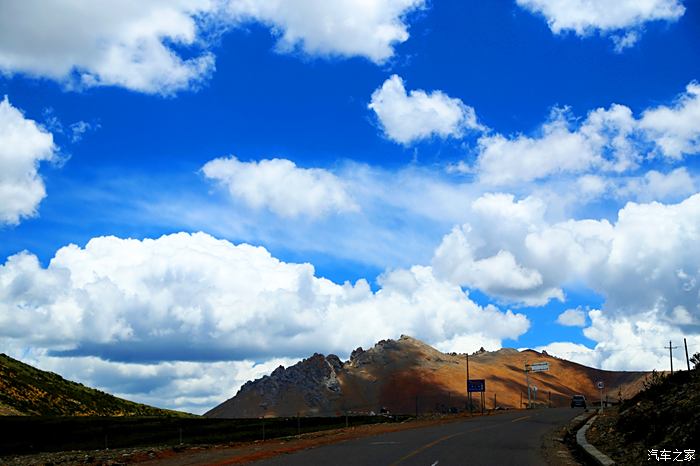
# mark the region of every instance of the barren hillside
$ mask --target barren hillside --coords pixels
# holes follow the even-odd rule
[[[378,412],[383,408],[395,413],[440,412],[466,408],[466,354],[445,354],[412,337],[403,336],[397,340],[382,340],[369,350],[356,349],[345,363],[336,356],[316,354],[288,368],[279,367],[270,375],[244,385],[235,396],[205,414],[210,417],[246,417],[312,415],[338,415],[344,413],[359,413]],[[502,349],[494,352],[478,352],[469,356],[470,379],[486,379],[485,408],[493,408],[495,394],[497,405],[503,407],[521,407],[521,397],[527,401],[524,365],[538,362],[549,361],[550,371],[530,374],[531,384],[537,387],[537,403],[550,403],[554,406],[566,406],[572,394],[581,393],[592,401],[600,398],[596,382],[603,381],[611,401],[618,399],[618,389],[626,399],[639,391],[645,372],[616,372],[599,370],[530,350]],[[473,402],[478,410],[478,394],[473,394]]]

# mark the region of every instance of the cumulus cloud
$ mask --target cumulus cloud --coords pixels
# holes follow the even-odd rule
[[[36,215],[38,205],[46,195],[44,182],[38,172],[40,162],[56,160],[54,141],[52,134],[40,127],[35,121],[25,118],[21,111],[10,104],[9,100],[6,95],[0,103],[0,225],[5,224],[15,225],[19,223],[22,218],[27,218]]]
[[[655,142],[659,152],[666,157],[677,160],[688,154],[696,154],[700,152],[700,84],[693,82],[687,86],[685,93],[680,95],[674,105],[670,106],[663,105],[658,107],[646,110],[639,121],[639,126],[646,134],[648,139]]]
[[[604,34],[611,34],[614,41],[616,50],[620,51],[633,45],[639,38],[639,31],[645,23],[652,21],[676,21],[686,12],[681,0],[652,0],[648,1],[628,0],[620,0],[613,2],[605,0],[516,0],[518,5],[531,12],[544,16],[552,32],[558,34],[568,31],[572,31],[579,36],[583,37],[598,31]]]
[[[571,326],[584,327],[586,323],[586,315],[584,311],[580,308],[574,309],[568,309],[561,313],[557,318],[557,323],[566,326]]]
[[[299,50],[310,55],[351,57],[352,56],[363,56],[376,63],[382,63],[394,55],[394,45],[405,42],[409,38],[408,27],[404,19],[407,14],[424,6],[426,0],[373,0],[365,1],[343,0],[331,2],[323,0],[273,0],[264,2],[251,0],[230,0],[228,6],[229,14],[241,21],[254,20],[270,25],[274,33],[279,37],[277,48],[283,52]]]
[[[700,258],[700,232],[697,227],[700,223],[700,194],[692,195],[678,204],[646,203],[629,203],[618,212],[617,221],[586,219],[551,223],[545,220],[541,203],[532,197],[517,201],[510,195],[497,194],[485,196],[473,204],[474,217],[470,223],[454,230],[444,238],[433,259],[435,274],[463,286],[479,288],[500,298],[532,304],[543,303],[554,297],[564,298],[562,288],[569,284],[582,283],[606,298],[606,312],[625,314],[642,309],[651,310],[671,320],[682,308],[695,320],[700,312],[697,283],[700,279],[700,269],[696,266]],[[470,273],[481,261],[493,261],[501,268],[497,277],[510,276],[518,277],[510,284]],[[523,280],[523,271],[528,271],[527,277],[539,277],[529,281]],[[499,259],[506,255],[513,260]],[[488,204],[488,209],[479,208]]]
[[[473,215],[470,223],[455,228],[445,236],[435,252],[432,264],[438,277],[463,286],[479,289],[492,296],[514,302],[520,302],[530,305],[543,305],[551,299],[564,300],[563,291],[551,280],[546,280],[542,273],[534,267],[524,264],[521,258],[514,255],[512,245],[521,242],[524,234],[537,229],[542,224],[545,207],[541,200],[531,197],[515,202],[513,194],[485,194],[472,203],[471,210]]]
[[[700,335],[685,332],[666,317],[658,314],[657,310],[650,310],[623,315],[612,316],[602,310],[592,310],[588,314],[592,324],[583,330],[585,336],[595,342],[594,348],[589,348],[584,345],[567,342],[554,342],[538,348],[556,356],[578,362],[582,364],[607,370],[628,370],[649,371],[653,369],[664,371],[670,370],[669,352],[666,347],[671,340],[675,346],[686,338],[690,353],[700,347]],[[675,351],[673,364],[675,369],[683,369],[687,366],[683,352]]]
[[[379,278],[380,290],[374,293],[365,280],[340,285],[316,276],[312,265],[284,263],[271,256],[264,248],[218,240],[204,233],[190,234],[181,233],[142,241],[106,237],[94,238],[83,248],[72,245],[60,249],[47,267],[42,267],[35,256],[25,252],[10,257],[0,270],[0,335],[25,345],[51,349],[54,353],[69,356],[96,356],[103,359],[132,362],[175,360],[204,361],[259,359],[284,356],[303,356],[315,351],[347,352],[349,348],[405,333],[434,343],[460,336],[479,334],[496,340],[519,337],[530,325],[524,315],[502,312],[493,306],[479,307],[458,286],[436,279],[431,268],[418,266],[387,272]]]
[[[641,176],[628,178],[620,181],[614,189],[616,195],[625,198],[632,198],[640,201],[647,202],[657,200],[680,200],[696,192],[697,192],[695,180],[685,167],[680,167],[665,173],[654,170],[650,170]]]
[[[598,108],[588,113],[585,119],[579,121],[565,108],[555,108],[547,122],[533,135],[519,134],[508,136],[497,133],[484,135],[478,139],[478,156],[473,166],[462,163],[453,167],[454,171],[475,172],[481,182],[490,185],[515,185],[557,176],[610,173],[618,175],[637,169],[644,160],[659,157],[675,162],[700,151],[700,86],[693,82],[687,86],[686,91],[677,97],[675,103],[647,109],[637,119],[628,107],[616,103],[607,108]],[[588,188],[595,187],[591,183],[593,178],[582,178]]]
[[[202,171],[207,178],[220,182],[227,188],[231,196],[244,202],[255,209],[266,208],[283,217],[295,217],[302,216],[319,217],[332,212],[351,212],[359,209],[348,192],[343,181],[327,170],[315,168],[308,169],[297,167],[292,161],[284,159],[272,159],[255,162],[241,162],[235,157],[214,159],[203,166]]]
[[[507,137],[500,134],[486,135],[480,138],[478,142],[479,153],[475,169],[481,181],[487,184],[504,185],[535,180],[558,174],[587,172],[595,168],[615,172],[620,172],[636,167],[639,157],[631,137],[635,128],[635,121],[629,108],[621,105],[613,105],[608,109],[599,108],[589,113],[583,123],[577,125],[566,109],[554,109],[549,121],[543,125],[539,134],[533,137],[522,135]]]
[[[385,0],[328,2],[321,0],[270,1],[230,0],[154,0],[146,3],[134,0],[79,3],[63,0],[47,3],[36,0],[19,2],[3,2],[0,6],[0,72],[53,79],[73,89],[100,86],[118,86],[139,92],[170,95],[179,91],[196,89],[214,72],[215,62],[212,46],[217,36],[232,28],[241,27],[250,22],[264,22],[279,38],[278,49],[283,52],[299,50],[311,55],[352,57],[362,56],[381,64],[393,55],[395,46],[409,38],[405,15],[424,6],[424,0]]]
[[[473,108],[463,104],[461,100],[450,97],[440,91],[435,91],[428,93],[422,90],[413,90],[407,93],[402,79],[397,75],[392,75],[371,95],[371,103],[367,106],[375,112],[386,136],[396,142],[403,144],[408,144],[434,136],[443,138],[452,137],[461,137],[467,129],[478,130],[484,129],[478,122]]]
[[[335,353],[347,358],[349,350],[406,332],[449,351],[473,351],[482,346],[498,348],[503,339],[517,338],[530,327],[524,315],[475,304],[460,287],[436,279],[430,267],[418,266],[387,271],[378,278],[379,290],[373,292],[365,280],[340,285],[316,276],[312,265],[281,262],[263,248],[216,239],[204,233],[191,234],[179,233],[155,239],[138,240],[101,237],[92,239],[84,248],[72,245],[60,249],[45,268],[34,255],[24,252],[10,257],[0,268],[0,334],[5,352],[47,370],[138,402],[201,413],[234,394],[241,384],[314,352]]]
[[[63,0],[49,3],[31,0],[20,2],[4,2],[0,8],[0,69],[8,73],[22,73],[32,76],[49,78],[65,83],[70,87],[119,86],[140,92],[168,94],[195,87],[214,70],[214,56],[205,50],[190,58],[183,58],[172,45],[193,47],[199,39],[198,19],[214,10],[214,2],[207,0],[179,0],[175,2],[159,0],[146,3],[135,1],[77,3]]]

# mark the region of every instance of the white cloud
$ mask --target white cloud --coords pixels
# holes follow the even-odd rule
[[[135,0],[90,2],[86,3],[61,0],[47,3],[35,0],[18,2],[3,2],[0,8],[0,69],[8,73],[22,73],[32,76],[50,78],[64,83],[70,87],[119,86],[140,92],[168,94],[195,87],[214,70],[214,56],[205,51],[186,59],[179,55],[170,44],[192,47],[199,39],[198,17],[212,12],[216,3],[206,0],[150,1],[146,3]]]
[[[639,33],[636,31],[627,31],[626,33],[619,35],[611,35],[614,44],[614,48],[615,52],[620,53],[624,51],[624,50],[633,46],[639,41],[640,37]]]
[[[477,130],[484,129],[478,122],[473,108],[465,105],[461,100],[450,97],[440,91],[434,91],[429,94],[422,90],[412,90],[407,94],[403,81],[398,75],[392,75],[372,94],[371,101],[368,107],[375,112],[386,136],[395,141],[402,144],[409,144],[419,140],[435,136],[443,138],[452,137],[460,138],[467,129]]]
[[[228,10],[231,15],[241,21],[249,19],[268,24],[279,38],[277,48],[283,52],[300,50],[309,55],[352,57],[350,56],[364,56],[376,63],[382,63],[394,55],[394,45],[405,42],[409,38],[408,27],[404,19],[407,14],[425,6],[425,0],[337,0],[330,2],[323,0],[269,0],[265,1],[245,0],[229,0]]]
[[[516,202],[512,196],[488,195],[473,204],[474,214],[470,223],[454,230],[444,238],[433,259],[433,266],[437,275],[460,285],[479,288],[500,298],[532,304],[546,302],[549,298],[560,296],[562,287],[576,283],[582,284],[606,297],[605,311],[623,314],[654,309],[658,316],[665,316],[672,321],[680,306],[695,320],[700,313],[698,283],[700,279],[700,229],[700,194],[696,194],[677,204],[663,204],[656,202],[645,204],[629,203],[619,211],[616,222],[588,219],[550,223],[545,220],[536,200],[529,198]],[[489,279],[490,274],[467,274],[485,260],[496,262],[500,268],[499,277],[517,277],[512,282]],[[529,271],[529,277],[540,277],[537,281],[523,282],[523,271]],[[480,210],[479,205],[485,201],[490,208]],[[497,260],[507,254],[512,260]]]
[[[570,30],[582,37],[589,35],[595,31],[599,31],[604,34],[612,33],[617,52],[631,46],[638,40],[638,32],[645,23],[652,21],[676,21],[686,12],[681,0],[617,0],[613,2],[606,0],[516,0],[518,5],[536,14],[540,14],[545,17],[550,28],[556,35]]]
[[[340,285],[316,276],[312,265],[280,262],[263,248],[217,240],[209,235],[181,233],[142,241],[106,237],[94,238],[83,248],[72,245],[60,249],[47,267],[41,267],[36,257],[26,252],[10,257],[0,268],[0,334],[5,352],[41,368],[138,402],[201,413],[234,394],[243,382],[267,374],[279,364],[291,365],[296,357],[305,357],[314,352],[334,352],[345,358],[352,348],[407,333],[451,351],[474,350],[480,346],[499,348],[502,339],[518,337],[530,327],[526,316],[475,304],[459,287],[436,279],[430,267],[415,266],[386,272],[378,278],[380,289],[374,293],[365,280]]]
[[[651,170],[636,176],[602,176],[590,174],[584,175],[576,179],[576,199],[585,203],[596,199],[605,198],[609,200],[634,200],[640,202],[665,201],[679,201],[697,192],[697,184],[694,176],[684,167],[680,167],[665,173]]]
[[[0,73],[25,75],[53,79],[72,89],[100,86],[118,86],[144,93],[171,95],[179,91],[197,89],[215,70],[215,58],[211,49],[220,34],[251,21],[265,23],[279,38],[277,48],[285,53],[300,49],[310,55],[351,57],[362,56],[381,64],[394,55],[394,46],[409,38],[405,15],[424,6],[424,0],[347,0],[328,2],[321,0],[254,0],[152,0],[145,3],[137,0],[83,2],[26,0],[0,3]]]
[[[11,356],[41,369],[61,374],[64,378],[90,386],[130,400],[163,408],[180,410],[197,414],[201,414],[234,395],[245,382],[267,375],[280,365],[288,366],[294,364],[298,360],[286,358],[275,358],[259,363],[250,360],[209,362],[166,361],[155,363],[130,363],[107,361],[93,356],[77,357],[51,357],[45,349],[35,349],[28,351],[7,351]]]
[[[541,272],[534,268],[523,264],[511,251],[513,245],[522,241],[522,234],[540,227],[543,221],[544,205],[535,198],[529,198],[515,202],[512,195],[500,194],[487,194],[472,203],[472,222],[453,229],[451,233],[445,236],[435,252],[432,264],[437,276],[459,285],[479,289],[492,296],[514,302],[520,302],[530,305],[543,305],[551,299],[564,299],[563,291],[550,280],[546,282]]]
[[[621,174],[637,169],[644,160],[660,156],[676,163],[684,157],[700,153],[700,85],[693,82],[688,85],[685,92],[679,95],[673,105],[663,105],[645,110],[639,118],[635,118],[630,109],[624,105],[614,104],[607,109],[599,108],[592,111],[579,123],[567,109],[554,108],[549,120],[533,135],[517,134],[513,136],[505,136],[499,133],[483,135],[478,141],[478,155],[473,167],[463,163],[451,167],[455,171],[476,173],[481,182],[490,185],[517,185],[554,176],[593,174],[599,177],[602,173]],[[592,188],[593,177],[579,179],[587,184],[583,187]]]
[[[690,355],[700,348],[700,335],[686,332],[665,317],[653,310],[622,315],[612,316],[601,310],[592,310],[588,314],[592,324],[583,330],[586,337],[596,342],[592,349],[583,345],[566,342],[555,342],[539,348],[553,355],[593,367],[598,367],[606,370],[649,371],[654,369],[662,371],[670,370],[669,352],[667,348],[669,341],[680,348],[673,353],[674,370],[686,370],[685,354],[682,350],[683,338],[686,338]]]
[[[610,181],[604,177],[596,175],[589,174],[579,177],[576,181],[577,193],[587,199],[591,199],[599,197],[608,191],[610,187]]]
[[[570,173],[584,173],[593,169],[620,172],[636,167],[639,159],[631,136],[635,128],[635,121],[629,108],[616,104],[607,109],[599,108],[589,113],[585,121],[576,127],[566,109],[554,109],[550,121],[542,126],[541,133],[535,137],[520,135],[506,137],[500,134],[482,136],[478,141],[479,153],[476,163],[475,170],[483,183],[495,185],[509,185],[532,181],[554,175]]]
[[[373,293],[365,280],[340,285],[316,276],[312,265],[285,263],[273,258],[264,248],[218,240],[204,233],[190,234],[181,233],[142,241],[106,237],[94,238],[83,248],[72,245],[59,249],[47,268],[42,267],[35,256],[25,252],[10,257],[0,269],[0,336],[28,347],[45,348],[66,356],[95,356],[105,359],[129,362],[263,359],[280,356],[304,356],[316,351],[345,353],[348,349],[405,333],[433,343],[469,335],[481,335],[492,340],[519,337],[530,325],[525,316],[476,305],[459,287],[435,278],[430,267],[417,266],[387,272],[379,278],[380,290]]]
[[[25,118],[21,112],[10,104],[9,100],[6,95],[0,103],[0,224],[18,224],[22,218],[28,218],[36,215],[38,205],[46,195],[44,182],[38,172],[40,162],[55,160],[55,148],[52,134],[41,128],[35,121]]]
[[[655,170],[651,170],[639,177],[629,178],[620,182],[618,187],[615,188],[616,194],[624,198],[633,198],[639,201],[645,202],[659,200],[679,200],[697,192],[695,180],[693,178],[685,167],[679,167],[667,173],[659,172]]]
[[[221,182],[228,190],[232,197],[241,200],[253,208],[266,208],[283,217],[294,217],[303,216],[318,217],[333,212],[352,212],[360,209],[347,191],[343,181],[329,171],[316,168],[307,169],[298,167],[291,161],[284,159],[273,159],[256,162],[241,162],[235,157],[215,159],[205,164],[202,170],[206,177]]]
[[[700,152],[700,84],[693,82],[686,87],[686,93],[680,95],[674,106],[660,106],[656,108],[646,110],[639,121],[640,128],[645,132],[648,139],[656,144],[660,153],[664,156],[673,159],[680,159],[684,155],[696,154]]]
[[[71,142],[75,143],[81,141],[85,133],[93,129],[93,125],[84,121],[79,121],[69,125],[70,132],[70,136]]]
[[[568,309],[563,312],[559,315],[557,319],[557,323],[566,326],[571,326],[584,327],[586,323],[586,316],[584,311],[580,307],[575,309]]]
[[[584,345],[570,342],[553,342],[546,345],[537,347],[532,349],[540,352],[545,351],[551,355],[591,367],[595,367],[599,368],[601,362],[595,350],[589,348]]]

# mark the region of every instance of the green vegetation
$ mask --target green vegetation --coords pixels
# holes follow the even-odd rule
[[[4,354],[0,354],[0,414],[11,415],[68,416],[192,416],[192,415],[175,411],[161,409],[125,400],[75,382],[66,380],[57,374],[40,370],[16,360]]]

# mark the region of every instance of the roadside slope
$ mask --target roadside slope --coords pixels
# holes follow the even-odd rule
[[[0,415],[80,416],[191,416],[190,414],[156,408],[122,399],[98,390],[65,379],[57,374],[41,370],[12,358],[4,354],[0,354]]]

